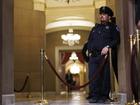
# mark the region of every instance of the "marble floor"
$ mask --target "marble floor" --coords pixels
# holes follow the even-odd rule
[[[97,104],[93,103],[89,103],[87,99],[86,101],[86,94],[83,92],[74,92],[68,93],[70,94],[63,92],[65,93],[59,94],[51,94],[47,95],[44,101],[39,101],[42,99],[39,97],[32,97],[28,98],[26,97],[22,98],[20,97],[16,97],[16,104],[14,105],[105,105],[102,103],[99,104],[95,103]],[[110,103],[111,104],[104,104],[107,105],[126,105],[122,103],[118,100],[118,101]],[[48,104],[45,103],[48,102]]]

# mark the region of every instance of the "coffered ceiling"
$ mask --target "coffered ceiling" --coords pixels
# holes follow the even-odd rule
[[[46,0],[47,4],[47,8],[58,7],[72,7],[85,6],[93,6],[94,0]]]

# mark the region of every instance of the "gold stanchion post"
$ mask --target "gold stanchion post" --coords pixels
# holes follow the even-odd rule
[[[130,51],[132,52],[133,40],[133,35],[130,35],[130,41],[129,39],[130,43]]]
[[[117,96],[115,86],[115,79],[114,72],[112,64],[112,52],[110,47],[109,49],[109,63],[110,69],[110,73],[111,87],[111,98],[114,102],[115,101],[117,100]]]
[[[45,99],[44,98],[44,56],[45,58],[44,54],[45,56],[44,52],[45,54],[44,49],[41,49],[40,52],[40,62],[41,76],[41,101],[40,99],[37,103],[40,105],[48,105],[48,101]]]
[[[31,88],[30,84],[31,86],[30,75],[31,73],[26,74],[28,75],[29,79],[28,82],[29,80],[28,85],[28,91],[27,98],[32,98],[31,92]]]
[[[139,41],[140,41],[139,36],[140,38],[140,35],[138,28],[136,31],[136,36],[137,46],[137,50],[139,53],[139,48],[140,50],[139,46],[140,47],[139,43],[140,45]]]

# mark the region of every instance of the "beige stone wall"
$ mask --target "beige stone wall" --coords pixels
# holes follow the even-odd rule
[[[44,12],[36,11],[33,10],[33,4],[32,0],[14,0],[14,70],[15,76],[14,80],[15,84],[15,89],[20,89],[23,85],[25,78],[28,75],[26,74],[30,74],[30,84],[28,80],[27,86],[26,86],[24,91],[30,91],[28,90],[35,91],[39,91],[40,89],[40,48],[42,48],[44,43],[45,24],[45,16]]]
[[[115,17],[116,15],[116,9],[115,0],[106,0],[107,6],[108,6],[113,10],[114,14]]]

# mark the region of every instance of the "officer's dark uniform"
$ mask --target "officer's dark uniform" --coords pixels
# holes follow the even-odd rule
[[[92,79],[95,72],[97,72],[97,70],[101,62],[101,60],[103,56],[101,56],[101,50],[105,47],[107,46],[111,48],[116,48],[116,47],[118,44],[120,39],[119,34],[118,27],[114,24],[109,22],[105,24],[96,24],[95,27],[93,27],[90,33],[89,38],[87,44],[88,51],[89,53],[89,59],[88,63],[89,67],[89,80],[91,80]],[[89,88],[90,94],[92,97],[91,103],[92,102],[97,102],[98,100],[102,100],[104,101],[109,98],[110,86],[110,74],[109,65],[109,61],[107,61],[104,66],[103,69],[104,69],[102,73],[98,74],[100,75],[96,77],[95,81],[89,84]],[[105,6],[100,8],[100,14],[104,13],[107,14],[112,17],[113,15],[113,13],[111,9]]]

